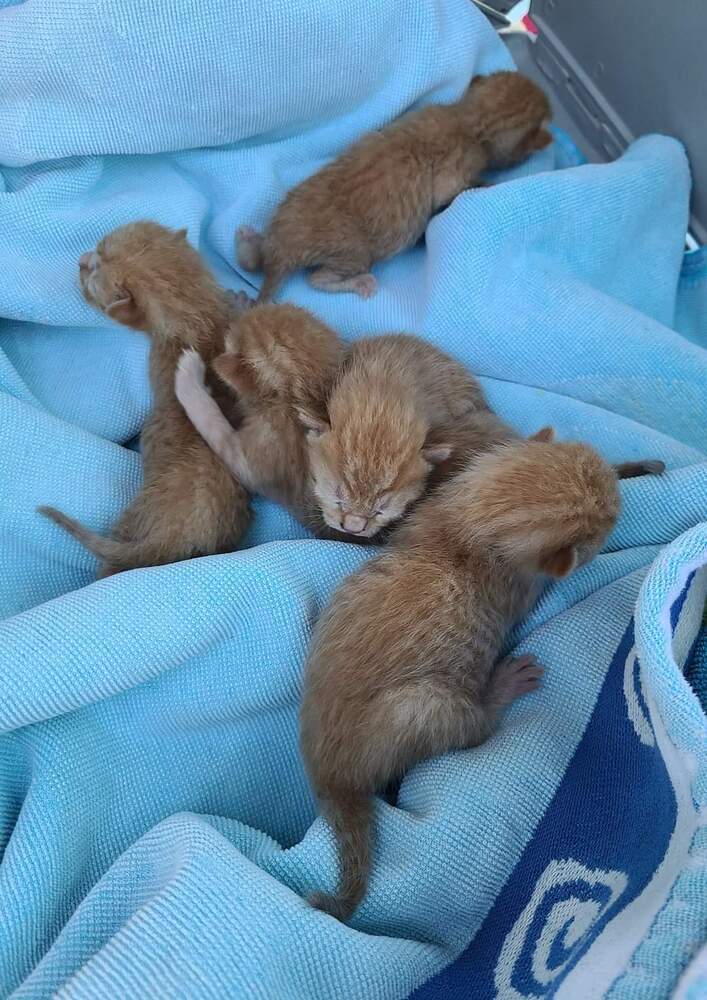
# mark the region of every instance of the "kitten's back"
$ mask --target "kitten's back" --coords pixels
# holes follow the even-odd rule
[[[406,334],[386,334],[378,337],[363,338],[352,345],[348,363],[370,377],[383,378],[404,385],[414,400],[417,409],[424,414],[429,424],[434,426],[472,412],[489,410],[480,384],[462,364],[433,345],[417,337]]]
[[[452,106],[434,106],[415,111],[377,131],[363,136],[340,156],[290,192],[276,212],[266,236],[267,254],[276,256],[292,251],[299,264],[315,265],[325,250],[330,267],[339,251],[343,263],[360,258],[364,271],[370,263],[417,241],[434,209],[432,176],[438,157],[445,155],[449,146],[459,144],[458,117]]]
[[[318,410],[323,406],[337,371],[344,357],[344,345],[333,331],[306,310],[288,304],[259,306],[242,315],[227,342],[227,352],[214,365],[222,377],[244,389],[246,383],[251,382],[253,394],[265,401],[279,401],[293,407],[301,406]]]

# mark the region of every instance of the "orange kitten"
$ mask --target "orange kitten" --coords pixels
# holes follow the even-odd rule
[[[335,333],[306,311],[291,305],[269,305],[255,308],[243,316],[226,338],[226,351],[211,362],[214,370],[237,395],[244,418],[236,431],[227,420],[205,384],[206,364],[195,350],[183,353],[175,379],[175,392],[194,426],[240,482],[250,490],[282,504],[318,536],[350,540],[341,530],[328,531],[312,494],[306,436],[300,414],[307,413],[309,419],[325,412],[325,403],[346,349]]]
[[[408,335],[388,335],[360,340],[347,349],[335,333],[306,311],[290,305],[259,306],[241,318],[226,339],[226,353],[214,360],[213,368],[237,395],[245,418],[236,431],[226,419],[205,385],[206,364],[195,351],[185,352],[179,364],[175,386],[177,396],[194,426],[244,486],[285,506],[318,537],[364,542],[383,540],[387,532],[426,491],[446,481],[479,453],[519,436],[489,409],[479,384],[463,366],[428,343]],[[662,463],[645,462],[616,467],[618,477],[659,470]]]
[[[302,268],[314,268],[308,279],[313,286],[327,291],[351,291],[368,298],[377,286],[369,270],[372,264],[414,245],[424,233],[431,215],[448,205],[461,191],[478,184],[484,170],[514,163],[552,142],[543,126],[551,117],[546,95],[532,82],[518,73],[505,71],[474,79],[465,95],[455,104],[429,106],[408,114],[384,128],[364,136],[337,159],[291,190],[277,209],[263,237],[247,226],[238,232],[238,259],[243,268],[265,272],[258,301],[268,300],[287,275]]]
[[[193,248],[186,241],[186,230],[175,232],[153,222],[138,222],[119,228],[102,239],[95,250],[82,256],[80,263],[80,283],[86,300],[116,321],[152,335],[149,376],[155,400],[141,437],[144,477],[143,488],[116,523],[109,539],[97,534],[56,509],[45,507],[39,510],[59,524],[100,559],[100,577],[138,566],[154,565],[234,549],[249,521],[249,496],[193,428],[173,394],[176,363],[187,345],[199,350],[208,361],[223,350],[224,336],[234,316],[234,298],[218,286]],[[234,418],[238,413],[232,394],[218,386],[219,401]]]
[[[620,507],[614,471],[594,452],[583,444],[551,443],[549,428],[533,439],[502,445],[482,455],[422,503],[395,534],[388,550],[343,581],[317,624],[306,667],[300,742],[312,784],[337,838],[341,869],[337,894],[315,893],[310,902],[340,919],[347,919],[365,894],[371,865],[370,829],[374,795],[423,759],[478,745],[491,735],[501,708],[536,687],[542,671],[531,656],[506,659],[493,669],[512,624],[531,607],[546,576],[563,577],[598,551],[615,522]]]
[[[309,458],[313,491],[326,523],[369,538],[397,521],[425,490],[431,472],[449,460],[456,427],[479,413],[489,413],[478,382],[461,364],[429,343],[410,335],[392,334],[362,339],[353,344],[327,402],[326,419],[304,413],[301,417],[308,428]]]
[[[332,331],[304,311],[285,305],[258,307],[240,319],[236,334],[229,338],[229,351],[214,361],[214,369],[237,392],[246,417],[236,431],[226,421],[203,383],[204,364],[193,352],[184,355],[177,374],[176,393],[199,431],[239,479],[251,489],[283,504],[318,536],[371,541],[393,525],[424,492],[430,473],[450,461],[448,435],[468,454],[471,434],[461,437],[458,426],[473,426],[479,448],[512,434],[488,409],[476,380],[456,361],[425,342],[408,335],[389,335],[361,340],[351,346],[343,363],[344,347]]]

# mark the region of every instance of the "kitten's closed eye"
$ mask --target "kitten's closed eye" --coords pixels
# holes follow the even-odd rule
[[[374,507],[373,516],[379,516],[385,514],[390,504],[393,497],[392,493],[388,492],[381,495],[374,502]]]

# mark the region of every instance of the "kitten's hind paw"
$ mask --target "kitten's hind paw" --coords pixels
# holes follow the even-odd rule
[[[238,315],[252,308],[255,304],[255,300],[249,297],[244,291],[236,292],[232,290],[227,290],[226,294],[229,304],[234,312]]]
[[[363,274],[354,279],[352,290],[357,294],[364,299],[368,299],[375,295],[377,288],[377,282],[375,278],[372,274]]]
[[[504,705],[510,704],[517,699],[537,689],[544,670],[532,654],[524,654],[518,657],[509,656],[504,659],[496,666],[491,680],[494,700],[498,703]]]
[[[239,265],[249,271],[257,271],[262,269],[263,236],[250,226],[242,226],[236,232],[236,254]]]

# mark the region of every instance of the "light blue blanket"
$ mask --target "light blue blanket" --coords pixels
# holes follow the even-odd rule
[[[303,660],[312,624],[338,580],[368,556],[354,547],[313,541],[280,510],[261,503],[244,551],[94,581],[95,562],[34,509],[50,503],[105,531],[139,486],[140,462],[133,443],[149,407],[145,338],[114,326],[83,303],[76,286],[76,258],[106,231],[139,216],[185,226],[225,284],[249,287],[233,269],[232,236],[239,223],[262,225],[284,191],[360,136],[418,102],[453,100],[473,74],[508,65],[504,49],[468,0],[151,0],[0,2],[0,746],[0,996],[245,998],[346,1000],[403,997],[420,987],[420,997],[665,997],[704,938],[707,921],[707,748],[704,715],[681,670],[704,682],[704,641],[696,642],[707,577],[707,256],[682,256],[690,181],[683,149],[668,137],[644,137],[611,166],[574,166],[563,138],[497,187],[466,193],[429,225],[426,245],[377,268],[381,291],[372,301],[315,293],[297,276],[281,292],[352,337],[381,330],[411,330],[453,352],[481,376],[493,405],[524,433],[552,422],[561,436],[592,441],[610,460],[662,457],[667,475],[623,483],[624,512],[603,556],[547,594],[513,638],[548,667],[542,690],[514,706],[486,746],[420,765],[404,782],[397,808],[381,803],[377,811],[375,871],[369,896],[349,928],[306,906],[301,895],[335,880],[335,848],[308,789],[297,747],[297,712]]]

